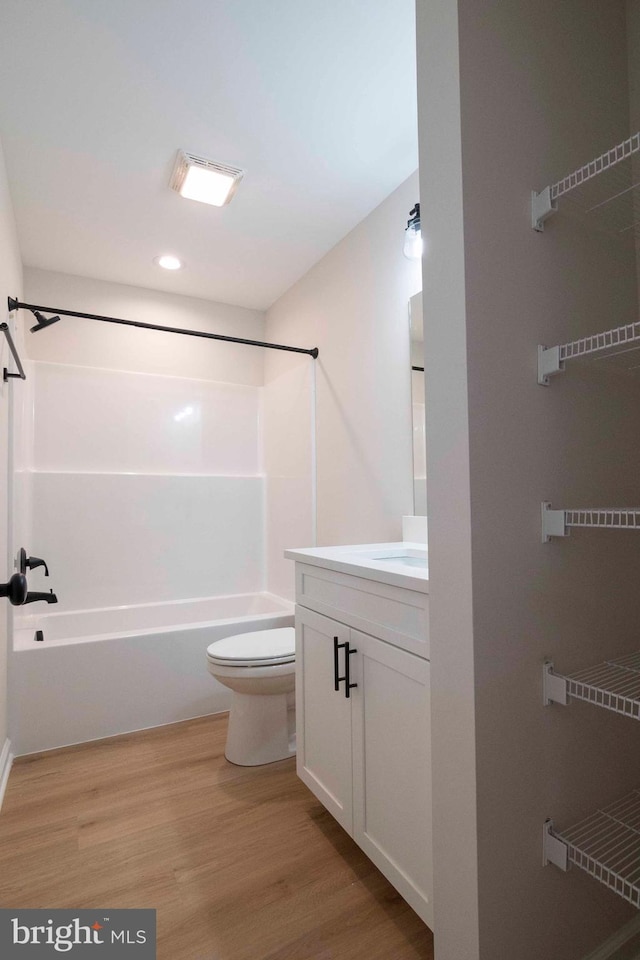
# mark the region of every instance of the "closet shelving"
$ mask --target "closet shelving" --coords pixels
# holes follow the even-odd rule
[[[544,222],[558,210],[558,200],[572,200],[583,217],[589,222],[599,222],[604,228],[620,233],[633,231],[635,226],[634,191],[639,184],[635,182],[632,158],[640,152],[640,131],[557,182],[538,192],[532,191],[531,210],[531,219],[533,230],[544,231]]]
[[[537,193],[532,193],[532,225],[535,230],[542,231],[546,220],[559,209],[559,200],[569,205],[572,212],[588,226],[621,236],[629,235],[630,240],[640,239],[640,199],[637,192],[640,187],[640,131],[554,184]],[[602,359],[640,349],[640,321],[606,330],[578,340],[550,347],[538,346],[538,384],[548,385],[551,376],[564,370],[567,361],[581,359]]]
[[[568,675],[563,675],[556,672],[551,661],[545,662],[543,669],[543,697],[545,706],[554,703],[567,705],[571,697],[640,721],[640,651],[619,658],[607,660],[593,666]]]
[[[547,542],[554,537],[565,537],[569,535],[571,528],[597,528],[615,530],[640,530],[640,508],[610,508],[552,509],[550,502],[543,500],[541,513],[542,521],[542,541]]]
[[[632,243],[640,239],[640,134],[637,133],[563,179],[532,195],[532,228],[543,232],[545,221],[566,203],[569,215],[579,216],[586,225],[610,231]],[[567,829],[557,829],[551,819],[545,821],[543,835],[543,862],[554,864],[563,870],[575,865],[640,909],[640,791],[635,791]],[[543,669],[543,696],[545,705],[566,704],[573,698],[640,721],[640,655],[639,651],[564,675],[556,672],[551,661],[545,662]],[[640,325],[639,321],[552,347],[538,346],[538,384],[547,385],[552,376],[563,371],[568,361],[616,356],[640,349]],[[640,530],[640,508],[554,509],[546,500],[542,505],[542,541],[568,536],[572,527],[618,530]]]
[[[552,347],[538,346],[538,383],[545,386],[549,384],[551,376],[565,370],[566,361],[584,359],[603,359],[640,350],[640,320],[632,323],[601,332],[581,339]]]
[[[636,791],[567,829],[556,830],[552,820],[545,821],[544,829],[544,863],[553,863],[564,871],[574,864],[640,909],[640,792]]]

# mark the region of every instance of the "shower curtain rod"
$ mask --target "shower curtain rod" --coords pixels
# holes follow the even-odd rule
[[[296,353],[307,354],[316,359],[319,353],[317,347],[309,349],[211,333],[147,323],[99,315],[66,310],[24,303],[9,297],[8,302],[8,308],[10,312],[20,309],[25,309],[35,313],[39,312],[52,313],[67,316],[101,321],[147,329],[227,342],[237,343]],[[40,319],[36,317],[42,328],[50,323],[41,323]],[[38,326],[31,329],[37,332]]]

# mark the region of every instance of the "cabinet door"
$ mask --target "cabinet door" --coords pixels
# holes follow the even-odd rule
[[[345,697],[343,681],[335,691],[334,637],[341,643],[348,642],[351,632],[348,627],[321,615],[298,606],[296,610],[296,694],[297,774],[341,825],[351,834],[353,825],[352,792],[351,700]],[[339,676],[345,674],[345,648],[338,650]]]
[[[430,665],[428,661],[367,635],[351,630],[351,643],[358,653],[352,657],[352,679],[359,685],[352,690],[354,839],[428,925],[433,926],[432,907],[431,763],[430,738]]]

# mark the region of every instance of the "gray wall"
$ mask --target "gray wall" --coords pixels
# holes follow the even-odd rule
[[[575,869],[568,875],[541,865],[541,826],[548,815],[565,827],[637,786],[640,733],[630,721],[577,703],[566,710],[541,706],[541,666],[549,655],[563,672],[636,649],[640,606],[637,578],[640,538],[631,533],[580,531],[545,546],[540,541],[540,502],[550,499],[556,507],[633,506],[640,502],[639,383],[610,368],[572,368],[546,389],[535,384],[536,344],[556,344],[638,319],[634,244],[586,229],[565,206],[539,235],[529,228],[528,195],[574,170],[628,135],[629,113],[625,3],[578,0],[529,2],[525,0],[443,0],[420,4],[419,57],[440,56],[420,76],[422,222],[433,227],[434,283],[425,285],[428,435],[433,680],[436,955],[438,959],[579,960],[634,913],[625,903]],[[458,702],[458,689],[472,684],[475,712]],[[440,96],[445,79],[459,86],[459,112],[451,90]],[[434,184],[431,177],[448,162],[447,182]],[[451,203],[449,221],[441,199],[444,191]]]

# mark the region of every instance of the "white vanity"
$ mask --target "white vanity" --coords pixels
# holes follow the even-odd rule
[[[425,544],[395,543],[285,551],[285,556],[296,562],[296,695],[298,775],[365,852],[425,922],[432,927],[431,785],[430,729],[430,655],[428,635],[428,571]]]

